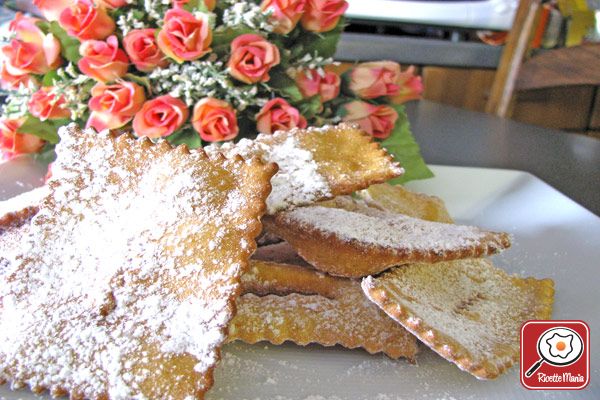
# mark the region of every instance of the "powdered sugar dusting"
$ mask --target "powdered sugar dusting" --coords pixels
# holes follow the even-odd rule
[[[210,162],[203,153],[171,150],[167,144],[153,145],[124,137],[115,140],[106,133],[82,132],[71,126],[60,130],[61,140],[50,186],[52,192],[32,221],[30,231],[18,253],[9,260],[8,271],[1,277],[0,296],[3,306],[0,316],[0,377],[12,381],[15,386],[27,384],[33,388],[63,389],[93,399],[108,395],[111,399],[180,398],[183,392],[190,399],[207,390],[211,383],[210,371],[218,358],[218,350],[231,314],[230,301],[237,292],[238,283],[252,248],[239,249],[240,239],[251,240],[258,228],[257,222],[269,174],[261,167],[249,173],[250,165],[234,160]],[[214,251],[207,251],[210,239]]]
[[[432,251],[441,253],[459,248],[468,248],[478,244],[490,234],[475,227],[449,224],[426,221],[399,214],[391,213],[375,209],[363,209],[360,213],[337,208],[317,206],[310,206],[289,211],[278,216],[283,223],[308,227],[336,237],[344,241],[394,250],[413,250]]]
[[[286,132],[278,132],[273,136],[259,135],[255,140],[243,139],[236,144],[226,143],[219,147],[212,145],[205,148],[208,154],[222,153],[227,156],[240,155],[245,158],[253,156],[260,156],[263,162],[274,162],[279,166],[279,170],[271,180],[272,191],[267,200],[268,213],[273,213],[293,206],[310,204],[320,199],[331,197],[331,189],[326,179],[319,173],[317,164],[314,160],[310,151],[301,147],[297,137]],[[284,140],[272,140],[280,137]]]

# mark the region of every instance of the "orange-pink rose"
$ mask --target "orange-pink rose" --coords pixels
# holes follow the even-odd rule
[[[95,5],[92,0],[76,0],[72,5],[62,11],[58,21],[61,27],[66,30],[69,35],[76,37],[80,40],[100,39],[104,39],[113,33],[115,29],[115,23],[108,14],[104,7]]]
[[[342,119],[345,121],[357,123],[363,130],[377,138],[384,139],[388,137],[393,130],[398,117],[397,113],[392,107],[385,105],[375,105],[365,102],[356,100],[346,104],[343,106],[346,112]]]
[[[115,129],[123,126],[133,119],[137,112],[141,109],[146,97],[142,87],[132,82],[122,81],[117,81],[119,82],[109,85],[102,83],[97,83],[91,90],[91,98],[88,105],[92,112],[87,122],[87,127],[92,127],[99,131],[106,129]]]
[[[14,76],[20,76],[31,73],[34,74],[44,74],[50,70],[58,67],[62,61],[60,54],[61,47],[59,41],[51,34],[45,34],[37,25],[40,19],[25,16],[21,13],[17,13],[14,20],[9,24],[9,29],[15,36],[12,41],[1,49],[5,59],[5,63],[4,67],[9,75]]]
[[[421,79],[421,77],[415,74],[415,67],[411,66],[405,71],[400,73],[398,80],[398,84],[399,88],[398,94],[394,97],[394,101],[400,104],[411,100],[415,100],[420,99],[423,91],[423,85]]]
[[[46,20],[51,21],[57,21],[59,18],[63,10],[71,6],[76,0],[33,0],[33,4],[37,7]]]
[[[225,101],[220,100],[210,97],[200,100],[194,107],[192,122],[194,128],[199,134],[202,139],[209,142],[222,141],[230,140],[236,137],[239,131],[235,111],[231,105]]]
[[[155,37],[155,29],[137,29],[129,32],[123,39],[123,45],[126,52],[130,59],[138,70],[145,72],[149,72],[158,67],[165,68],[169,63],[164,53],[158,47]]]
[[[122,7],[123,7],[129,4],[126,0],[97,0],[98,3],[103,6],[112,9],[116,9]]]
[[[306,5],[306,0],[263,0],[260,6],[263,11],[272,11],[271,20],[275,22],[274,33],[287,34],[293,30],[302,16]]]
[[[110,82],[125,75],[127,72],[129,61],[127,56],[123,50],[119,49],[119,44],[116,36],[109,36],[106,41],[94,40],[88,40],[83,42],[80,47],[80,53],[83,57],[78,61],[78,66],[81,71],[92,78],[101,82]]]
[[[55,119],[70,118],[71,113],[65,106],[66,102],[64,96],[58,96],[51,92],[52,87],[43,87],[31,95],[28,105],[28,109],[31,115],[43,121],[50,119]]]
[[[375,62],[368,62],[359,64],[349,72],[349,89],[362,98],[367,99],[371,99],[383,96],[394,96],[398,94],[400,87],[398,82],[401,72],[399,63],[390,61],[379,61]]]
[[[38,151],[44,146],[44,141],[37,136],[27,133],[19,133],[18,131],[24,122],[24,118],[18,119],[6,119],[0,120],[0,151],[4,159],[9,159],[21,154],[33,153]]]
[[[167,55],[179,63],[197,59],[203,56],[211,51],[210,45],[212,41],[212,31],[209,24],[208,15],[203,13],[195,15],[183,9],[175,8],[167,11],[165,15],[163,25],[157,37],[157,43],[161,50]]]
[[[169,95],[164,95],[153,99],[144,103],[141,109],[135,116],[133,122],[133,128],[135,133],[138,137],[145,136],[152,138],[168,136],[181,127],[187,121],[189,114],[188,109],[184,102]]]
[[[334,29],[337,25],[340,19],[348,7],[348,3],[344,0],[307,0],[306,8],[301,20],[301,24],[306,30],[314,32],[326,32]]]
[[[267,82],[270,78],[269,73],[270,69],[280,63],[280,56],[279,49],[274,45],[261,36],[256,34],[244,34],[235,38],[231,44],[231,54],[228,63],[229,73],[235,78],[245,83],[250,84],[260,82]]]
[[[15,90],[22,86],[30,88],[37,85],[35,78],[28,74],[22,74],[14,75],[9,72],[6,67],[6,60],[2,60],[0,63],[0,88],[7,90]]]
[[[272,133],[279,130],[286,131],[297,127],[301,128],[305,128],[307,124],[306,120],[297,109],[291,106],[287,101],[282,98],[275,98],[266,103],[256,115],[257,126],[257,130],[262,133]]]
[[[339,94],[341,81],[339,76],[335,73],[331,71],[324,71],[323,77],[316,69],[300,71],[296,76],[296,83],[300,91],[305,98],[311,97],[319,94],[322,102],[326,102],[336,98]]]

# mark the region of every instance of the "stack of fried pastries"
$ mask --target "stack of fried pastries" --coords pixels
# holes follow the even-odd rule
[[[52,394],[91,399],[200,399],[212,385],[212,374],[222,343],[229,341],[338,345],[415,361],[420,342],[480,379],[494,379],[517,360],[519,327],[525,320],[550,318],[554,289],[551,281],[510,276],[484,259],[511,246],[509,234],[454,224],[441,200],[384,183],[404,171],[357,127],[342,125],[257,136],[257,140],[196,151],[141,139],[63,128],[49,188],[22,201],[23,208],[0,213],[0,381],[9,381],[15,387],[27,385],[35,392],[49,390]],[[255,239],[260,232],[262,216],[264,242],[277,242],[256,248]]]

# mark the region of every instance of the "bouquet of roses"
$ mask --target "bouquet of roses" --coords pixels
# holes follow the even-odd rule
[[[212,142],[229,141],[241,137],[312,125],[317,126],[344,121],[354,122],[383,143],[407,170],[404,180],[431,176],[411,135],[402,102],[420,97],[422,86],[412,67],[403,72],[397,63],[386,61],[357,64],[344,72],[332,58],[344,24],[343,15],[347,7],[346,0],[265,0],[261,2],[225,0],[33,0],[46,20],[18,14],[12,22],[0,56],[0,83],[6,95],[0,118],[0,148],[5,158],[27,152],[49,154],[59,138],[56,133],[58,127],[72,121],[97,130],[116,129],[132,131],[135,135],[166,139],[174,144],[184,143],[193,148]]]

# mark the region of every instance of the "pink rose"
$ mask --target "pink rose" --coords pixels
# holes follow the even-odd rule
[[[88,103],[91,113],[87,123],[87,127],[92,127],[99,131],[106,129],[115,129],[123,126],[133,119],[137,112],[141,109],[145,99],[144,89],[140,86],[132,82],[120,81],[110,85],[102,83],[97,83],[91,90],[92,97]]]
[[[211,51],[210,45],[212,41],[212,31],[209,25],[208,15],[200,12],[197,17],[193,14],[182,9],[177,8],[168,10],[164,18],[164,23],[157,37],[157,43],[161,50],[167,55],[179,63],[186,61],[195,60],[203,56]]]
[[[158,67],[162,68],[166,67],[169,63],[164,53],[158,47],[155,37],[155,29],[138,29],[130,31],[124,38],[123,43],[124,49],[131,60],[138,70],[145,72],[149,72]]]
[[[394,128],[398,116],[396,111],[392,107],[385,105],[375,105],[361,101],[353,101],[343,106],[347,114],[343,118],[344,121],[357,123],[363,130],[375,137],[380,139],[384,139],[388,137]]]
[[[34,135],[26,133],[19,133],[18,131],[24,122],[24,118],[18,119],[6,119],[0,120],[0,151],[4,159],[10,159],[21,154],[34,153],[40,150],[44,146],[44,141],[38,137]]]
[[[62,28],[66,30],[69,35],[76,37],[80,40],[99,39],[104,39],[112,34],[115,29],[115,24],[104,8],[97,6],[90,0],[76,0],[72,5],[61,12],[58,22]]]
[[[22,86],[30,88],[35,87],[37,84],[35,78],[28,74],[22,74],[14,75],[9,72],[6,67],[6,60],[2,60],[0,63],[0,88],[7,90],[15,90]]]
[[[168,136],[181,127],[185,122],[190,114],[184,102],[167,94],[153,99],[144,103],[141,109],[135,116],[133,122],[133,128],[135,133],[138,137],[147,136],[151,138],[155,138]]]
[[[260,7],[264,11],[272,11],[271,18],[275,23],[274,33],[285,34],[290,32],[295,28],[303,13],[306,5],[306,0],[263,0]]]
[[[400,87],[398,83],[401,72],[399,64],[391,61],[379,61],[377,62],[368,62],[359,64],[350,71],[349,76],[350,80],[349,85],[350,90],[362,98],[367,99],[371,99],[383,96],[394,96],[398,94]]]
[[[329,71],[325,71],[323,77],[317,70],[313,69],[309,70],[300,71],[296,77],[296,83],[300,91],[305,98],[311,97],[318,94],[321,98],[321,102],[327,102],[339,96],[341,79],[336,73]]]
[[[46,19],[49,21],[57,21],[59,18],[63,10],[71,6],[76,0],[33,0],[33,3],[38,9],[44,17]]]
[[[236,137],[239,131],[235,111],[231,105],[224,101],[209,97],[201,100],[195,105],[193,113],[192,122],[194,128],[200,135],[203,140],[210,142],[231,140]]]
[[[80,53],[82,56],[78,63],[79,69],[85,74],[101,82],[108,82],[124,76],[127,72],[129,60],[124,51],[118,48],[118,41],[116,36],[109,36],[106,41],[94,40],[88,40],[83,42],[80,47]]]
[[[282,98],[275,98],[266,103],[256,115],[257,126],[257,130],[262,133],[272,133],[279,130],[286,131],[297,127],[301,128],[305,128],[307,124],[306,120],[297,109],[291,106],[287,101]]]
[[[71,112],[66,108],[65,104],[66,102],[63,96],[58,97],[53,93],[51,93],[51,87],[43,87],[31,95],[28,105],[28,109],[31,115],[43,121],[50,119],[57,119],[70,118]]]
[[[399,89],[398,94],[394,97],[394,101],[399,104],[407,102],[407,101],[420,99],[423,91],[423,85],[420,76],[415,75],[415,66],[410,66],[407,70],[401,73],[398,79],[398,83]]]
[[[325,32],[333,30],[337,25],[341,17],[348,7],[348,3],[344,0],[307,0],[306,8],[301,20],[301,24],[306,30],[314,32]]]
[[[60,51],[61,49],[59,41],[51,34],[45,34],[36,24],[41,21],[37,18],[27,17],[20,13],[17,13],[14,20],[9,24],[9,30],[16,36],[10,43],[2,48],[2,53],[6,61],[4,67],[9,75],[14,76],[22,76],[30,73],[35,74],[43,74],[58,67],[61,63]]]
[[[279,64],[280,60],[280,56],[279,49],[273,44],[269,42],[260,35],[252,34],[243,34],[234,39],[231,44],[231,54],[228,63],[228,67],[231,75],[235,78],[243,82],[250,84],[260,82],[266,82],[270,79],[269,72],[272,67]]]

